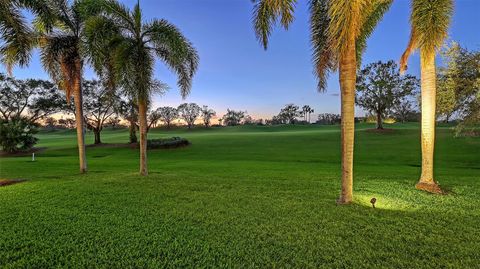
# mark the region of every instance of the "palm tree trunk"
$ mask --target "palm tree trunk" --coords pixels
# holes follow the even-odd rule
[[[421,137],[422,159],[422,170],[420,179],[416,186],[417,189],[435,193],[441,193],[441,189],[434,180],[433,171],[434,145],[435,141],[435,122],[436,118],[435,114],[436,108],[436,81],[435,58],[434,53],[426,54],[421,52]]]
[[[139,118],[140,140],[140,174],[144,176],[148,175],[147,160],[147,105],[145,100],[139,100]]]
[[[348,204],[352,202],[353,198],[353,162],[354,140],[354,109],[355,95],[356,73],[356,59],[355,42],[351,42],[344,54],[340,56],[339,76],[341,93],[341,144],[342,172],[341,195],[337,202],[339,204]]]
[[[77,141],[79,156],[79,164],[81,173],[87,173],[87,164],[85,147],[84,130],[83,106],[83,102],[81,82],[82,73],[80,60],[75,61],[75,67],[76,69],[73,88],[74,93],[75,115],[76,126],[77,136]]]

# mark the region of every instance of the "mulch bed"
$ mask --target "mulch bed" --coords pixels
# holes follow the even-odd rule
[[[12,180],[4,179],[0,179],[0,187],[11,185],[19,183],[26,181],[27,180],[21,179],[10,179]]]
[[[393,133],[396,131],[393,129],[383,128],[385,129],[369,129],[365,130],[368,132],[375,133]]]
[[[103,148],[120,148],[129,147],[130,144],[122,143],[102,143],[100,144],[90,144],[85,146],[88,148],[98,148],[96,147]]]
[[[32,153],[38,153],[42,152],[47,148],[45,147],[39,147],[37,148],[33,148],[29,150],[25,151],[20,151],[12,153],[7,152],[3,151],[0,150],[0,156],[3,157],[18,157],[27,156],[31,156]]]

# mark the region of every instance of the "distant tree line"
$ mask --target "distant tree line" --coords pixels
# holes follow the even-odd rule
[[[65,128],[71,129],[77,127],[74,119],[76,111],[74,104],[65,102],[66,96],[50,81],[35,79],[16,79],[0,73],[0,129],[1,147],[6,151],[12,152],[32,147],[37,141],[34,135],[40,125],[44,125],[46,129]],[[400,75],[397,64],[393,61],[371,63],[358,71],[356,104],[367,112],[366,121],[372,120],[376,122],[378,130],[383,128],[383,121],[387,118],[400,122],[418,121],[420,117],[418,91],[419,82],[416,77],[409,75]],[[453,118],[459,121],[457,128],[457,134],[464,132],[476,132],[480,121],[480,68],[480,52],[472,52],[453,43],[441,52],[446,65],[439,69],[437,99],[437,115],[439,120],[449,121]],[[137,133],[139,129],[138,104],[127,94],[120,94],[109,89],[108,85],[97,80],[84,80],[82,84],[83,94],[83,126],[94,133],[94,144],[101,144],[101,131],[106,127],[114,128],[129,127],[129,143],[138,143]],[[212,119],[217,116],[216,112],[206,105],[202,106],[195,103],[184,103],[176,107],[169,106],[154,108],[148,103],[146,131],[158,127],[160,122],[168,129],[175,125],[176,120],[183,121],[190,130],[199,120],[206,129],[212,125]],[[308,105],[299,106],[291,103],[285,105],[278,114],[267,120],[259,119],[255,120],[244,111],[228,109],[222,117],[218,117],[218,126],[295,124],[311,124],[311,115],[315,111]],[[332,113],[319,113],[314,123],[328,125],[341,123],[341,115]],[[157,88],[163,91],[167,89],[166,85],[158,84]],[[57,113],[63,114],[60,120],[51,116]]]

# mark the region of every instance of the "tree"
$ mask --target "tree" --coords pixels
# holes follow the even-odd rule
[[[159,112],[159,110],[158,108],[148,113],[148,118],[147,133],[152,127],[155,128],[158,121],[160,120],[161,116]]]
[[[304,105],[302,108],[302,112],[301,110],[303,117],[304,115],[304,121],[308,122],[309,124],[310,122],[310,114],[314,112],[314,110],[308,105]]]
[[[319,114],[318,117],[317,123],[320,124],[328,125],[339,124],[341,123],[341,116],[337,114],[327,113],[321,113],[323,114]]]
[[[138,2],[131,11],[125,6],[113,0],[99,1],[98,5],[102,12],[88,21],[86,28],[86,35],[90,45],[110,48],[94,55],[93,59],[94,65],[101,71],[105,69],[106,73],[114,76],[114,81],[134,98],[138,106],[140,137],[140,175],[148,175],[147,160],[147,111],[151,96],[155,92],[163,89],[153,77],[155,58],[159,59],[178,75],[178,84],[182,97],[186,97],[190,91],[193,77],[196,71],[199,59],[196,51],[191,44],[176,27],[165,20],[155,19],[145,22]]]
[[[5,151],[9,153],[13,153],[22,150],[26,150],[30,149],[37,143],[38,139],[34,136],[37,132],[37,124],[24,117],[19,116],[12,118],[8,121],[0,117],[0,147]]]
[[[341,128],[342,160],[342,187],[340,197],[336,203],[340,204],[347,204],[352,202],[353,196],[353,157],[354,135],[354,117],[356,69],[360,62],[362,53],[365,49],[368,36],[372,33],[376,25],[391,4],[392,0],[355,1],[347,0],[311,0],[310,5],[310,32],[313,54],[314,69],[318,80],[318,89],[324,92],[328,74],[339,70],[339,76],[341,95],[341,104],[342,124]],[[254,10],[253,19],[255,34],[266,50],[268,43],[268,38],[279,18],[280,24],[286,29],[293,20],[293,13],[297,0],[254,0]]]
[[[234,126],[239,125],[244,118],[246,114],[246,112],[242,111],[238,111],[227,109],[227,113],[223,115],[222,120],[223,123],[228,126]]]
[[[24,80],[20,80],[6,76],[0,72],[0,117],[7,121],[16,118],[22,117],[22,120],[26,120],[33,123],[59,111],[63,105],[63,97],[59,94],[55,85],[48,81],[32,79]]]
[[[48,117],[44,119],[45,127],[51,130],[53,130],[55,128],[58,121],[54,118],[52,117]]]
[[[195,103],[184,103],[180,105],[177,109],[180,117],[187,123],[188,129],[191,129],[194,125],[195,121],[199,116],[201,112],[201,107]]]
[[[399,73],[397,64],[392,60],[385,63],[380,61],[369,64],[363,69],[358,72],[357,79],[357,89],[356,104],[371,113],[376,115],[377,129],[383,129],[383,120],[394,105],[400,102],[402,98],[411,94],[418,88],[418,81],[416,77],[409,75],[401,76]]]
[[[453,82],[450,78],[445,80],[438,80],[437,82],[438,88],[437,86],[436,101],[436,114],[438,118],[442,116],[445,118],[445,122],[448,123],[450,118],[456,110],[457,106],[455,89],[452,86]]]
[[[83,94],[84,116],[84,121],[88,129],[92,130],[94,134],[94,144],[101,144],[101,132],[107,121],[115,115],[120,102],[120,97],[114,92],[107,88],[104,84],[97,80],[86,80],[82,82]],[[76,111],[73,106],[68,106],[67,112],[71,112],[75,115]]]
[[[210,125],[211,118],[215,116],[216,114],[216,113],[212,108],[211,110],[208,106],[204,105],[201,110],[201,116],[203,120],[205,126],[207,129]]]
[[[4,33],[7,41],[2,53],[3,61],[7,63],[7,66],[11,66],[15,63],[22,65],[26,65],[30,58],[30,52],[34,45],[38,45],[40,49],[41,59],[43,66],[52,79],[65,91],[68,104],[72,94],[74,97],[75,109],[80,172],[84,174],[87,170],[87,164],[85,152],[82,95],[81,85],[83,64],[86,57],[83,53],[83,44],[82,40],[84,23],[87,16],[84,12],[91,10],[83,5],[89,4],[96,5],[91,1],[76,1],[72,2],[64,1],[55,1],[51,0],[43,1],[34,0],[30,1],[24,0],[17,0],[16,2],[30,9],[36,16],[34,25],[36,32],[33,34],[26,28],[14,32],[15,38],[7,37],[8,33]],[[16,38],[24,34],[30,35],[26,38]],[[23,22],[15,24],[18,26],[24,26]],[[18,49],[12,48],[18,45]]]
[[[245,118],[244,116],[242,123],[243,121],[243,125],[251,125],[255,124],[255,120],[249,115],[245,115]]]
[[[446,121],[455,113],[459,116],[460,123],[457,127],[457,134],[461,133],[461,130],[468,126],[475,128],[475,125],[479,123],[478,118],[478,114],[480,83],[480,51],[470,51],[462,47],[457,42],[453,42],[445,48],[441,53],[443,62],[446,64],[438,69],[437,112],[445,117]]]
[[[298,117],[301,115],[301,111],[299,111],[299,106],[292,104],[288,104],[283,108],[282,108],[278,116],[284,123],[293,124],[295,123],[296,117]]]
[[[158,111],[160,116],[160,120],[164,122],[166,125],[168,130],[169,128],[170,130],[171,124],[172,122],[179,117],[178,111],[176,108],[167,106],[168,107],[162,107],[158,108]]]
[[[401,98],[399,101],[394,104],[390,112],[390,113],[396,120],[401,122],[404,123],[408,121],[411,121],[416,115],[417,114],[415,108],[414,102],[412,101],[406,96],[406,97]]]
[[[436,75],[435,58],[436,52],[444,42],[447,35],[453,11],[453,0],[412,0],[412,8],[410,20],[411,24],[411,34],[409,43],[406,50],[401,58],[401,71],[404,72],[407,67],[407,62],[410,54],[418,48],[420,51],[421,73],[421,136],[422,158],[422,170],[420,179],[416,186],[417,189],[435,193],[441,193],[442,191],[434,178],[433,166],[434,156],[436,109]]]
[[[112,128],[112,129],[116,129],[118,125],[119,127],[121,122],[121,121],[119,117],[117,116],[118,112],[118,110],[115,115],[111,117],[106,120],[106,126],[108,126]],[[118,109],[118,106],[117,107]]]
[[[127,96],[128,97],[125,97],[121,100],[117,109],[118,113],[126,120],[129,122],[129,143],[132,144],[137,143],[138,141],[136,133],[138,126],[137,121],[138,123],[138,107],[136,103],[131,98]]]
[[[67,129],[71,129],[75,128],[75,120],[71,118],[67,118],[65,119],[61,118],[58,120],[58,124],[62,126],[62,127]]]

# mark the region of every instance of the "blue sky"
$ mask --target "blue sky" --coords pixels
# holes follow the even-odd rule
[[[182,100],[176,86],[176,77],[160,62],[156,63],[155,77],[170,85],[171,89],[165,96],[154,96],[154,106],[176,106],[183,102],[195,102],[202,105],[209,105],[221,115],[228,108],[247,111],[256,118],[266,118],[278,113],[281,107],[289,102],[301,105],[308,104],[318,112],[339,113],[340,105],[338,74],[331,74],[328,83],[328,90],[323,93],[316,92],[316,82],[312,72],[309,41],[307,0],[299,0],[295,15],[296,19],[288,31],[278,28],[273,32],[268,50],[264,51],[255,38],[251,22],[252,4],[250,0],[140,0],[146,18],[163,18],[178,26],[198,50],[200,57],[200,67],[194,79],[192,93],[186,100]],[[393,5],[368,41],[368,46],[364,55],[363,64],[380,60],[398,60],[408,42],[409,32],[409,0],[395,0]],[[480,0],[456,0],[453,20],[449,34],[450,38],[471,49],[480,49],[480,32],[478,28],[478,14],[480,14]],[[36,53],[28,69],[15,68],[14,75],[20,78],[34,77],[41,78],[49,78],[42,69]],[[419,75],[419,66],[418,53],[409,62],[409,73]],[[132,7],[137,0],[122,0],[126,5]],[[95,74],[87,67],[84,76],[90,78]],[[362,115],[362,111],[358,109],[357,114]]]

